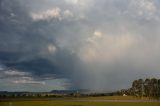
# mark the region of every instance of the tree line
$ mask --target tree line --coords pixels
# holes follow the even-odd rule
[[[121,93],[124,93],[128,95],[139,97],[146,97],[159,99],[160,97],[160,79],[155,79],[157,78],[148,79],[148,78],[144,80],[142,79],[134,80],[132,83],[132,87],[126,90],[121,90]]]

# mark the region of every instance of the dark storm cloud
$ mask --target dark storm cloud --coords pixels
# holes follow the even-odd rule
[[[121,88],[128,87],[130,82],[136,78],[153,77],[159,77],[157,74],[159,68],[158,64],[160,59],[159,54],[160,53],[159,48],[159,32],[160,23],[159,14],[159,2],[156,0],[151,1],[149,0],[130,0],[132,1],[124,0],[63,0],[59,1],[55,0],[0,0],[0,66],[1,78],[6,79],[3,77],[9,75],[6,81],[13,80],[12,75],[27,73],[29,73],[21,76],[23,80],[16,79],[15,84],[29,83],[44,84],[43,81],[60,79],[67,79],[70,83],[70,88],[81,88],[97,90],[101,91],[106,90],[113,90]],[[47,85],[49,90],[53,88],[49,85]],[[3,84],[1,89],[4,89]]]
[[[62,37],[64,33],[69,34],[71,33],[67,31],[65,27],[69,26],[73,27],[72,26],[69,22],[62,21],[56,20],[58,19],[53,19],[51,23],[45,20],[43,21],[33,22],[33,21],[30,16],[28,9],[25,7],[19,7],[21,6],[19,1],[1,1],[1,26],[0,31],[1,35],[0,44],[0,62],[1,64],[7,66],[6,70],[11,69],[15,69],[23,72],[27,72],[32,73],[32,77],[36,78],[37,79],[53,78],[73,78],[72,74],[73,70],[81,69],[78,65],[77,61],[75,56],[70,53],[71,52],[66,49],[62,50],[60,48],[58,53],[51,53],[48,49],[48,45],[52,44],[52,45],[56,46],[57,50],[59,48],[56,44],[55,38],[58,36]],[[61,30],[65,31],[62,34]],[[77,27],[76,25],[75,28]]]
[[[44,51],[47,51],[47,46],[51,41],[47,38],[46,38],[38,31],[37,30],[43,25],[47,24],[46,22],[34,23],[32,23],[27,10],[19,4],[19,2],[15,0],[13,1],[12,1],[5,0],[1,1],[1,7],[0,12],[1,10],[0,21],[1,24],[0,29],[0,33],[1,37],[0,42],[0,62],[8,67],[12,67],[17,68],[23,71],[27,71],[36,72],[42,75],[41,71],[45,69],[37,68],[43,64],[44,68],[48,68],[45,70],[47,71],[55,70],[49,61],[50,60],[42,59],[39,55],[40,51],[44,48]],[[36,71],[38,70],[39,72]]]

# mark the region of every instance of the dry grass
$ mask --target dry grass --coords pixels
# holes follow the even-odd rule
[[[101,96],[97,97],[92,97],[80,98],[76,98],[78,99],[91,100],[147,100],[149,99],[144,97],[142,98],[141,98],[133,96]]]
[[[13,101],[13,106],[160,106],[160,103],[117,103],[119,102],[114,103],[110,102],[112,103],[102,102],[75,102],[59,101],[15,101],[14,103]],[[9,106],[9,103],[8,102],[5,102],[1,103],[1,106]]]
[[[59,99],[55,98],[51,99],[46,98],[42,99],[31,99],[29,100],[21,98],[22,99],[13,99],[11,100],[13,104],[13,106],[160,106],[160,102],[154,103],[149,102],[139,103],[133,103],[135,102],[131,103],[127,102],[128,103],[122,102],[94,102],[84,101],[86,102],[74,101],[75,100],[137,100],[138,98],[133,97],[129,97],[125,96],[127,97],[117,96],[105,96],[101,97],[96,97],[80,98],[73,98]],[[7,101],[2,101],[0,104],[0,106],[9,106],[9,102],[8,101],[10,100],[5,100]]]

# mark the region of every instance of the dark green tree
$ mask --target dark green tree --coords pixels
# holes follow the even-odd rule
[[[144,96],[149,97],[150,90],[149,86],[150,82],[150,79],[145,79],[144,84]]]
[[[134,96],[138,96],[139,97],[143,96],[143,86],[144,82],[143,79],[139,79],[134,81],[133,80],[132,87],[132,88]]]

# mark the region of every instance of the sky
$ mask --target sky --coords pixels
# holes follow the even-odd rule
[[[133,80],[141,78],[160,78],[159,70],[160,70],[160,25],[160,0],[0,0],[0,91],[47,91],[56,90],[79,89],[85,89],[97,91],[104,91],[108,92],[130,87]]]

